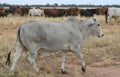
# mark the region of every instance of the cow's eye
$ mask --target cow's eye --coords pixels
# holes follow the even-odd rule
[[[89,24],[88,27],[94,26],[93,25],[93,24]]]
[[[100,24],[97,25],[100,26]]]

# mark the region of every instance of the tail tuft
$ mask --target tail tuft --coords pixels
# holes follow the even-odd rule
[[[17,38],[14,43],[10,49],[8,54],[7,55],[7,60],[5,64],[10,66],[10,58],[11,52],[13,49],[17,41],[18,40],[19,40],[21,44],[22,44],[22,43],[19,36],[20,34],[20,28],[19,26],[17,34]]]
[[[6,66],[7,65],[11,66],[10,65],[10,58],[11,52],[9,52],[7,56]]]

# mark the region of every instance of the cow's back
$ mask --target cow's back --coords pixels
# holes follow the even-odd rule
[[[79,42],[77,41],[79,38],[78,34],[77,32],[73,26],[66,22],[55,22],[57,23],[49,22],[29,22],[24,24],[23,24],[21,28],[21,32],[20,36],[22,37],[21,39],[23,43],[25,46],[26,47],[31,44],[32,45],[33,43],[37,43],[40,46],[44,48],[44,47],[46,48],[55,49],[53,50],[57,49],[59,49],[63,48],[67,43],[67,45],[73,42],[73,41],[76,42],[74,41]]]
[[[112,7],[114,8],[109,8],[108,10],[108,14],[112,16],[120,16],[120,8],[118,8]]]

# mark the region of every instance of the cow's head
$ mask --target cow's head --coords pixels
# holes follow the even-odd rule
[[[89,22],[88,28],[89,26],[90,31],[92,34],[92,35],[96,36],[100,38],[100,37],[104,36],[103,31],[102,33],[101,27],[99,21],[95,19],[91,19]]]

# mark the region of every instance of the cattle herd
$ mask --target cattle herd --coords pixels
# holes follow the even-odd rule
[[[19,14],[21,16],[27,15],[30,16],[34,16],[32,15],[37,16],[43,16],[43,15],[47,17],[53,17],[68,16],[75,16],[79,15],[83,16],[90,17],[94,16],[94,14],[99,15],[104,15],[107,10],[107,7],[103,7],[92,9],[80,9],[77,7],[64,8],[60,8],[60,9],[54,7],[52,8],[40,8],[26,7],[15,6],[13,7],[12,5],[11,7],[5,8],[4,7],[0,7],[0,17],[6,16],[6,18],[8,14],[14,14],[12,15]]]
[[[105,17],[106,23],[111,23],[111,18],[114,18],[116,20],[119,16],[120,18],[120,8],[116,7],[102,7],[91,9],[84,9],[77,7],[72,7],[66,8],[62,7],[64,8],[59,8],[55,7],[51,8],[39,7],[40,8],[32,7],[24,7],[16,6],[13,6],[9,7],[6,8],[4,7],[0,7],[0,17],[6,17],[10,14],[14,15],[17,14],[21,16],[26,16],[24,15],[29,16],[40,16],[51,17],[55,17],[70,16],[76,16],[80,15],[82,17],[93,17],[95,15],[104,15]]]

